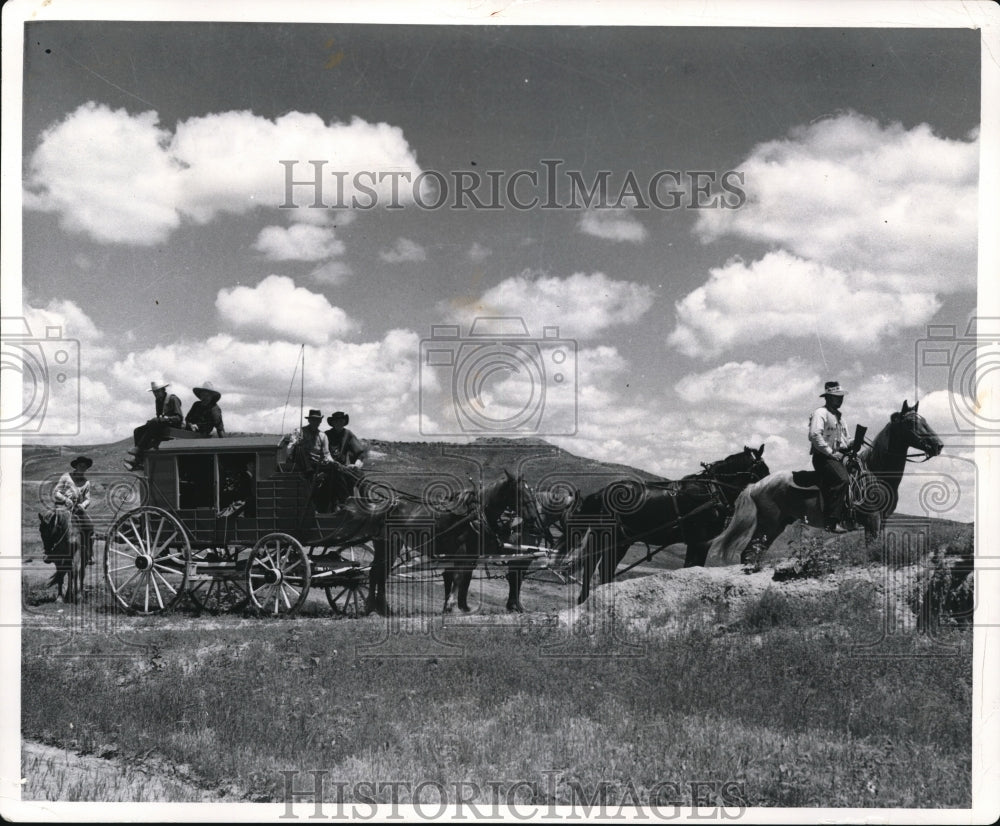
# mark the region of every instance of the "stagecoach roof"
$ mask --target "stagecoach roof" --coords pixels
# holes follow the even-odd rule
[[[163,453],[187,453],[244,451],[268,452],[279,448],[280,437],[272,435],[266,436],[235,436],[223,438],[210,437],[204,438],[177,438],[162,442],[156,452]]]

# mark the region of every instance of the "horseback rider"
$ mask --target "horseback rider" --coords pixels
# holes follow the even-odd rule
[[[816,471],[823,502],[825,529],[832,533],[845,533],[848,529],[843,523],[846,507],[846,497],[849,485],[849,475],[844,463],[850,444],[847,429],[840,410],[846,393],[837,381],[827,381],[820,396],[825,399],[825,404],[814,411],[810,417],[808,433],[813,467]]]
[[[94,463],[88,456],[77,456],[70,464],[72,471],[64,473],[53,488],[53,498],[56,510],[68,510],[71,519],[75,520],[83,536],[85,544],[85,560],[88,564],[92,563],[92,552],[94,527],[93,522],[87,511],[91,503],[90,494],[90,482],[86,477],[86,472]]]

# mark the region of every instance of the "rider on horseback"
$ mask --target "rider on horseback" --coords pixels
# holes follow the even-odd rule
[[[843,524],[849,480],[848,471],[843,462],[850,446],[847,428],[843,421],[840,409],[846,391],[841,389],[839,382],[827,381],[821,395],[825,400],[825,404],[814,411],[810,418],[808,433],[813,466],[816,472],[823,499],[825,529],[833,533],[844,533],[848,530]]]
[[[53,489],[53,500],[57,510],[68,510],[79,526],[85,542],[85,562],[89,564],[92,560],[92,541],[94,525],[87,511],[90,505],[90,481],[86,479],[85,473],[94,463],[88,456],[78,456],[70,464],[73,470],[62,475]]]

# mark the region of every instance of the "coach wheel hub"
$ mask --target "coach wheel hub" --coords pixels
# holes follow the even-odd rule
[[[264,574],[264,580],[266,584],[274,584],[279,582],[283,579],[281,572],[274,568],[266,568]]]
[[[136,568],[140,570],[146,570],[152,566],[152,559],[149,555],[141,554],[136,557],[135,562]]]

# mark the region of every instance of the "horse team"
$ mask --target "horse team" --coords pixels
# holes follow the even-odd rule
[[[746,448],[721,460],[705,464],[700,472],[672,481],[617,480],[582,498],[571,489],[537,493],[506,471],[492,484],[460,492],[436,506],[395,490],[387,503],[383,490],[375,493],[362,478],[353,497],[338,511],[335,528],[325,540],[331,544],[372,541],[375,553],[369,576],[368,609],[387,614],[386,581],[394,561],[405,551],[425,553],[443,568],[446,612],[452,609],[455,599],[460,610],[468,611],[468,594],[473,572],[481,557],[500,554],[511,538],[510,521],[503,516],[514,508],[533,536],[545,536],[558,547],[561,569],[581,579],[580,603],[586,601],[595,569],[609,583],[629,548],[636,543],[662,547],[680,543],[686,545],[685,566],[704,565],[710,554],[726,560],[744,553],[754,541],[769,546],[788,525],[800,518],[818,526],[822,508],[819,490],[798,472],[771,473],[763,459],[764,447]],[[865,529],[868,540],[877,536],[886,517],[895,510],[898,487],[912,449],[926,460],[941,453],[942,443],[917,410],[905,402],[877,436],[857,455],[854,499],[849,503],[856,525]],[[521,611],[520,588],[532,557],[508,560],[508,611]],[[73,519],[63,528],[68,542],[73,536]],[[83,583],[74,581],[71,597],[80,595]],[[74,571],[84,570],[82,563],[68,566]],[[390,516],[394,531],[385,531]]]

